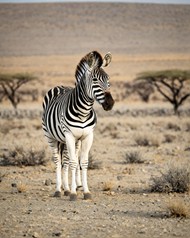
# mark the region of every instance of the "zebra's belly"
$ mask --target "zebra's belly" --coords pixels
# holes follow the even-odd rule
[[[50,127],[49,130],[45,129],[45,134],[47,137],[51,137],[56,140],[62,143],[64,142],[64,144],[66,139],[65,137],[65,133],[72,133],[76,140],[85,138],[87,136],[91,133],[92,133],[95,125],[92,125],[84,128],[74,127],[68,127],[70,128],[63,126],[65,125],[60,126],[60,125],[50,130]]]

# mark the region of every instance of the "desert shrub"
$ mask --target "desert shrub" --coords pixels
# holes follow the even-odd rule
[[[45,165],[47,161],[45,157],[45,151],[43,150],[39,150],[29,149],[25,150],[24,148],[20,146],[21,147],[15,147],[15,149],[12,149],[7,151],[1,155],[2,160],[1,161],[1,165],[8,166],[6,165],[21,166],[30,166],[41,165]]]
[[[188,205],[181,199],[173,199],[175,200],[170,200],[167,206],[168,211],[169,213],[169,217],[173,217],[188,218],[190,217],[190,209]]]
[[[159,137],[157,136],[148,135],[144,134],[139,134],[135,136],[135,141],[137,145],[142,146],[154,146],[158,147],[160,144]]]
[[[95,169],[101,169],[102,165],[102,162],[100,161],[95,161],[91,153],[89,156],[88,165],[88,169],[94,170]]]
[[[144,163],[144,160],[141,154],[137,151],[133,151],[126,153],[126,154],[124,163]]]
[[[161,177],[158,177],[152,178],[152,182],[151,190],[152,192],[169,193],[173,192],[180,193],[188,192],[190,188],[190,170],[188,166],[177,168],[179,167],[171,167],[167,172],[162,174]]]
[[[109,123],[109,124],[102,128],[100,132],[103,134],[106,133],[110,133],[108,134],[112,136],[112,137],[116,136],[117,138],[117,133],[118,133],[117,129],[117,125],[116,125],[113,123]]]
[[[1,173],[0,171],[0,184],[7,175],[6,173]]]
[[[188,121],[186,124],[186,131],[189,132],[190,130],[190,123]]]
[[[167,129],[176,131],[180,131],[181,130],[180,126],[177,125],[177,124],[170,122],[167,124]]]
[[[176,137],[173,135],[167,134],[166,133],[164,142],[167,143],[172,143],[175,139]]]
[[[136,137],[135,140],[136,144],[140,146],[149,146],[149,141],[147,137],[143,136],[138,136],[140,137]]]

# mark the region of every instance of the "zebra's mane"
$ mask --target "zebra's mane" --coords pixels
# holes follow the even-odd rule
[[[103,63],[103,59],[101,55],[96,51],[92,51],[82,58],[76,68],[75,75],[75,76],[77,83],[79,83],[82,77],[83,77],[87,70],[91,70],[97,67],[101,67]]]

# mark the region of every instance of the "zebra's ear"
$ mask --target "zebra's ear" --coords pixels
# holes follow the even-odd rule
[[[109,65],[112,59],[112,56],[110,52],[108,52],[104,57],[102,67],[105,67]]]

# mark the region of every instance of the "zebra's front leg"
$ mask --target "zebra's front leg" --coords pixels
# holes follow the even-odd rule
[[[81,159],[80,159],[82,171],[82,183],[84,191],[84,198],[85,200],[90,199],[92,198],[88,186],[87,177],[88,161],[89,152],[92,145],[93,139],[93,132],[92,132],[82,141],[81,150]]]
[[[82,187],[81,178],[80,163],[79,158],[79,154],[81,147],[81,142],[79,139],[76,144],[76,156],[78,163],[76,171],[76,181],[77,189],[81,187]]]
[[[71,170],[72,181],[71,184],[71,190],[70,199],[71,201],[75,201],[77,199],[76,186],[76,171],[78,163],[75,151],[75,139],[72,134],[68,133],[65,134],[67,147],[69,158],[69,166]]]

